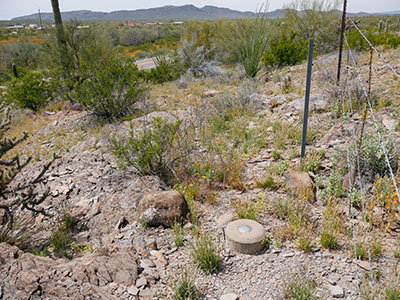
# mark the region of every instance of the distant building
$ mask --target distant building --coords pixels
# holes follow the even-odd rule
[[[32,29],[36,28],[39,26],[36,24],[29,24],[28,27]]]
[[[174,25],[181,25],[185,23],[182,21],[177,21],[172,23]]]
[[[81,25],[76,27],[78,28],[77,29],[91,28],[90,27],[89,25]]]
[[[11,25],[13,26],[8,26],[7,29],[23,29],[26,27],[23,25]]]

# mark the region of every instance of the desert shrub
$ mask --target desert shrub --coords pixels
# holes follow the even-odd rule
[[[275,182],[275,181],[274,177],[268,174],[262,178],[256,179],[255,184],[256,187],[273,190],[277,189],[279,187],[279,183]]]
[[[224,70],[218,67],[218,63],[214,60],[209,59],[209,51],[203,46],[196,46],[196,40],[194,37],[190,40],[185,39],[181,41],[181,45],[179,51],[179,57],[182,61],[182,65],[187,71],[191,75],[195,77],[213,77],[220,76],[225,74]]]
[[[129,46],[133,45],[136,46],[149,42],[152,43],[156,40],[158,36],[156,31],[151,29],[141,28],[126,28],[128,29],[123,30],[120,36],[120,42],[122,45]]]
[[[325,248],[330,249],[330,250],[338,248],[339,245],[337,239],[336,235],[328,232],[322,232],[320,238],[320,242],[322,247]]]
[[[310,252],[313,244],[312,241],[311,237],[307,235],[301,235],[303,236],[299,236],[297,240],[297,244],[298,248],[305,252]]]
[[[247,201],[235,200],[237,201],[232,201],[231,204],[237,214],[239,219],[244,219],[257,220],[257,216],[263,205],[262,201],[257,202],[253,201]]]
[[[159,176],[164,182],[173,186],[177,180],[177,171],[180,167],[184,168],[186,165],[186,160],[192,151],[193,147],[189,136],[191,128],[189,126],[185,126],[181,120],[169,122],[159,118],[154,118],[151,124],[152,128],[145,128],[141,134],[137,135],[135,128],[131,127],[128,139],[119,139],[115,137],[111,139],[115,154],[123,164],[133,166],[139,175],[143,176],[148,175],[152,175]]]
[[[194,242],[191,247],[191,254],[192,258],[197,265],[201,269],[207,273],[212,274],[216,273],[220,270],[222,261],[220,254],[221,250],[218,245],[216,245],[211,236],[206,234],[203,234],[197,238]]]
[[[359,169],[362,175],[368,180],[372,180],[377,177],[382,177],[389,172],[388,166],[382,146],[378,134],[374,131],[365,132],[364,134],[361,147],[358,151],[358,142],[354,142],[350,145],[349,154],[350,161],[352,165],[359,164]],[[397,149],[394,140],[389,136],[383,136],[383,143],[385,146],[391,167],[396,171],[397,169]],[[347,157],[347,152],[345,150],[342,156],[345,160]]]
[[[10,67],[14,63],[19,66],[31,67],[36,67],[39,61],[40,57],[40,45],[36,43],[29,42],[25,42],[21,41],[22,42],[3,44],[5,45],[0,45],[0,60],[6,67]]]
[[[0,66],[0,83],[3,83],[11,80],[12,79],[10,70],[4,69]]]
[[[172,284],[173,296],[173,300],[199,300],[202,298],[200,292],[195,284],[194,276],[191,271],[190,272],[188,268],[184,268],[176,271]]]
[[[86,108],[90,110],[96,115],[107,119],[111,121],[117,119],[121,119],[124,117],[133,115],[135,111],[134,104],[142,99],[146,90],[138,76],[137,66],[133,62],[116,57],[112,57],[106,61],[98,63],[94,70],[90,73],[89,77],[82,82],[75,84],[75,88],[70,93],[70,97],[76,102],[80,103]]]
[[[296,300],[317,300],[313,293],[315,288],[315,283],[305,272],[305,270],[300,270],[297,272],[293,272],[293,274],[289,274],[283,290],[283,294],[285,299]]]
[[[199,212],[198,201],[200,201],[201,194],[200,193],[200,186],[197,184],[190,183],[188,184],[176,184],[173,188],[181,193],[184,197],[187,203],[189,212],[189,219],[191,223],[197,225],[199,222]]]
[[[52,233],[51,240],[50,238],[50,243],[53,248],[54,253],[58,254],[62,254],[67,257],[71,256],[68,252],[71,247],[71,234],[77,225],[77,221],[72,217],[68,214],[66,214],[59,220],[58,227]]]
[[[182,67],[180,62],[178,58],[169,56],[165,54],[160,54],[154,56],[156,67],[149,70],[145,70],[141,71],[141,75],[144,79],[144,80],[159,84],[164,82],[171,81],[178,79],[182,72]]]
[[[20,78],[15,78],[8,84],[7,99],[10,103],[15,103],[22,108],[27,108],[36,111],[47,102],[53,98],[53,94],[55,86],[53,81],[49,79],[44,79],[42,73],[36,72],[28,72],[26,75]]]
[[[323,189],[321,193],[321,198],[323,199],[327,199],[330,197],[338,197],[343,196],[345,191],[343,186],[342,179],[342,170],[337,170],[339,171],[332,172],[329,177],[328,180],[328,186]]]
[[[304,172],[310,172],[317,173],[322,164],[321,158],[322,159],[324,155],[324,153],[315,151],[309,151],[301,161],[300,166],[300,170]]]
[[[360,28],[363,32],[367,38],[375,47],[381,45],[387,48],[392,48],[396,49],[400,44],[400,37],[392,32],[377,32],[373,30],[374,29],[369,27],[365,29],[364,28]],[[364,51],[369,49],[370,47],[366,41],[356,29],[352,28],[347,34],[348,43],[351,48],[357,51]]]
[[[292,30],[297,33],[297,37],[303,42],[312,38],[316,41],[316,51],[319,53],[326,53],[333,50],[337,47],[340,33],[340,17],[335,9],[338,5],[338,1],[324,0],[295,0],[286,6],[284,17],[281,24],[284,31],[290,31]],[[300,14],[297,12],[299,11],[303,12]]]
[[[398,210],[398,206],[400,203],[399,197],[392,179],[390,175],[386,175],[378,179],[377,179],[372,190],[372,195],[369,200],[369,204],[372,215],[373,213],[373,207],[376,206],[380,208],[383,212],[382,218],[389,224],[397,221],[396,219],[400,214]],[[400,168],[398,168],[397,173],[395,177],[396,184],[399,189],[400,185]]]
[[[75,87],[75,85],[82,83],[101,67],[107,64],[109,58],[112,57],[115,51],[112,45],[111,40],[105,31],[93,28],[82,30],[77,30],[75,24],[64,25],[64,30],[67,46],[66,51],[61,49],[57,43],[55,35],[51,34],[48,40],[41,44],[42,54],[42,63],[46,68],[50,67],[55,70],[59,69],[62,64],[62,70],[58,73],[54,71],[53,76],[62,76],[67,91]],[[62,62],[60,58],[62,56]]]
[[[352,254],[354,255],[355,254],[357,258],[362,260],[366,259],[368,251],[366,245],[360,242],[357,242],[355,248],[355,253]]]
[[[184,239],[184,229],[181,223],[177,222],[176,222],[172,225],[172,229],[175,236],[174,241],[175,246],[179,247],[179,246],[183,245]]]
[[[281,198],[272,200],[271,207],[273,213],[280,219],[287,219],[293,212],[293,199],[289,198],[284,197],[286,198]]]
[[[388,287],[390,288],[386,288],[385,293],[386,299],[389,300],[400,300],[400,290],[399,290],[395,288],[392,288]]]
[[[279,39],[271,41],[270,45],[269,50],[265,51],[262,58],[263,63],[267,66],[274,66],[281,67],[289,65],[294,65],[301,62],[307,58],[308,46],[308,42],[305,40],[296,40],[296,32],[291,32],[288,36],[286,32],[282,34]]]

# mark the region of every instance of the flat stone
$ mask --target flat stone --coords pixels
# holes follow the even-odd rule
[[[340,276],[337,274],[332,274],[328,277],[327,281],[332,285],[336,285],[339,280],[340,280]]]
[[[292,252],[289,253],[286,253],[282,255],[285,259],[286,258],[292,257],[296,254]]]
[[[139,292],[139,289],[135,286],[129,286],[127,289],[127,291],[130,295],[137,296]]]
[[[140,261],[140,267],[144,269],[151,267],[155,267],[155,266],[154,262],[149,259],[144,259]]]
[[[368,271],[371,269],[370,263],[366,261],[358,260],[357,261],[357,265],[361,268]]]
[[[337,285],[333,286],[334,285],[329,285],[329,288],[328,286],[331,295],[335,298],[343,298],[344,296],[344,292],[343,288]]]
[[[144,277],[139,278],[136,282],[136,287],[139,288],[147,285],[147,279]]]
[[[226,241],[229,248],[238,252],[246,254],[254,254],[258,252],[263,248],[262,241],[264,239],[265,233],[264,227],[259,223],[253,220],[243,219],[239,219],[228,224],[225,230]]]
[[[168,263],[168,262],[162,253],[156,250],[152,250],[151,252],[150,250],[150,254],[153,256],[159,261],[165,265],[169,264]]]
[[[216,221],[216,224],[218,228],[222,228],[226,226],[227,224],[231,222],[235,219],[235,215],[232,213],[230,212],[222,214]]]
[[[147,299],[152,298],[154,294],[153,293],[150,289],[143,289],[145,290],[140,290],[139,295],[139,296]]]
[[[239,299],[238,295],[237,295],[234,293],[227,293],[229,294],[225,294],[220,297],[220,300],[235,300]]]

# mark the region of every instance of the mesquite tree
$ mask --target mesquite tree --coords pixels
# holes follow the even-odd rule
[[[31,157],[22,160],[19,155],[10,155],[9,151],[27,138],[27,133],[22,134],[20,137],[13,138],[9,138],[5,136],[10,124],[11,118],[9,113],[9,109],[0,106],[0,212],[2,215],[2,220],[0,220],[0,225],[12,227],[16,210],[21,209],[25,209],[34,213],[39,213],[48,216],[48,213],[40,206],[48,196],[50,191],[48,188],[42,193],[37,192],[39,185],[43,184],[46,172],[50,167],[56,156],[49,162],[45,164],[37,176],[31,179],[27,179],[23,180],[16,185],[13,180],[21,170],[29,164]]]

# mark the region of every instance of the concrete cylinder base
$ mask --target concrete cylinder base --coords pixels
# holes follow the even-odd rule
[[[245,219],[239,219],[228,224],[225,230],[225,234],[227,245],[229,248],[235,251],[246,254],[255,254],[262,250],[263,246],[262,241],[265,235],[265,231],[262,225],[256,221]]]

